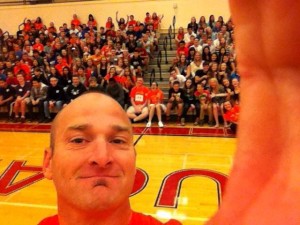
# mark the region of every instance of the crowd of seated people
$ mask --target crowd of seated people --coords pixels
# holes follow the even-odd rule
[[[235,45],[234,40],[234,25],[230,18],[226,24],[221,16],[216,20],[212,14],[207,22],[205,17],[201,16],[198,22],[194,16],[188,24],[186,30],[182,27],[179,28],[175,38],[177,48],[176,55],[170,69],[170,87],[166,114],[168,119],[170,115],[170,111],[173,107],[177,107],[178,122],[184,126],[188,110],[194,110],[196,114],[194,124],[202,126],[207,122],[209,126],[220,127],[219,115],[221,115],[225,126],[230,126],[234,122],[236,125],[238,114],[234,121],[227,119],[230,117],[224,115],[229,113],[228,110],[239,108],[239,102],[240,88],[239,84],[240,78],[237,71]],[[228,107],[223,107],[226,101]],[[235,115],[240,110],[235,110]],[[231,107],[228,106],[229,102]]]
[[[175,38],[177,45],[177,54],[170,71],[170,87],[167,105],[163,104],[164,94],[158,87],[159,83],[152,83],[150,89],[143,84],[143,78],[148,68],[149,59],[157,48],[157,37],[159,25],[163,17],[156,14],[147,13],[143,22],[136,21],[133,15],[121,19],[116,11],[116,26],[110,16],[104,26],[99,26],[95,18],[90,13],[86,23],[82,23],[79,17],[75,13],[69,24],[65,23],[58,27],[52,22],[47,27],[39,16],[36,20],[24,20],[23,29],[18,32],[16,37],[9,37],[3,41],[0,58],[0,106],[8,107],[9,115],[14,122],[26,122],[26,109],[28,112],[29,120],[33,120],[33,107],[38,108],[38,122],[51,122],[51,111],[60,109],[84,92],[89,90],[106,92],[118,101],[127,111],[128,116],[134,123],[148,118],[147,128],[151,126],[152,119],[156,111],[159,126],[163,128],[162,113],[166,113],[166,121],[170,118],[171,109],[176,106],[179,124],[183,126],[189,110],[196,110],[195,125],[205,125],[204,117],[208,115],[208,125],[219,127],[219,112],[224,114],[223,103],[229,99],[233,107],[239,104],[239,77],[236,70],[233,25],[230,19],[226,24],[220,16],[217,22],[212,15],[207,23],[205,17],[201,17],[198,23],[193,16],[186,29],[180,27]]]
[[[100,91],[105,92],[115,98],[124,107],[130,103],[129,93],[135,85],[136,77],[143,77],[148,68],[149,59],[157,48],[157,32],[163,16],[158,16],[155,12],[151,15],[148,11],[143,21],[136,21],[133,15],[128,15],[126,20],[118,17],[120,13],[116,12],[116,25],[110,16],[103,26],[99,26],[94,16],[90,14],[85,24],[75,13],[70,23],[64,23],[58,27],[51,21],[48,27],[39,16],[36,20],[25,19],[22,24],[22,29],[18,31],[16,36],[10,36],[5,39],[1,36],[2,47],[0,53],[0,107],[6,108],[11,120],[15,122],[23,122],[34,119],[33,109],[38,108],[38,122],[51,122],[51,111],[60,109],[87,90]]]

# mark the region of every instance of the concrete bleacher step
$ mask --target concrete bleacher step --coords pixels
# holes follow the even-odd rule
[[[159,39],[158,41],[158,45],[159,44],[163,45],[165,41],[165,38],[161,39]],[[175,39],[171,39],[171,43],[175,45],[176,43]],[[170,43],[170,39],[168,37],[168,45]]]
[[[164,39],[166,37],[170,38],[169,37],[169,33],[167,32],[161,32],[159,35],[159,39]],[[174,39],[174,35],[172,34],[171,33],[171,38]]]
[[[169,64],[161,64],[161,68],[163,72],[168,72],[172,64],[169,62]],[[157,69],[158,72],[158,68],[157,64],[149,64],[149,70],[151,71],[152,68]]]
[[[176,47],[173,47],[173,48],[171,51],[169,45],[166,50],[167,50],[167,55],[171,55],[172,54],[176,55],[177,51],[176,52]],[[163,46],[159,46],[159,50],[161,50],[162,54],[165,54],[165,49],[164,51]],[[154,51],[153,55],[156,56],[158,55],[159,51],[155,52]]]

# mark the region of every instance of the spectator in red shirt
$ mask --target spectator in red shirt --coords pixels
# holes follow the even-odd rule
[[[236,105],[232,106],[230,102],[231,101],[228,101],[224,102],[224,116],[223,116],[227,123],[230,128],[234,134],[236,133],[238,125],[239,112],[240,110],[239,105]]]
[[[6,79],[7,84],[13,86],[13,87],[17,86],[18,82],[16,77],[12,71],[7,71],[7,81]]]
[[[32,48],[34,49],[32,50],[36,50],[40,53],[42,53],[44,50],[44,45],[41,43],[39,38],[36,38],[35,41],[35,43]]]
[[[130,15],[129,17],[128,26],[132,26],[135,27],[137,22],[136,20],[135,20],[133,15]]]
[[[30,67],[26,64],[21,62],[20,60],[16,60],[15,65],[13,70],[14,74],[16,74],[23,73],[25,76],[26,81],[30,81],[31,77],[30,71]]]
[[[95,30],[97,30],[97,22],[94,18],[92,14],[89,14],[88,19],[87,26],[92,25]]]
[[[50,22],[50,24],[47,30],[49,34],[50,33],[55,34],[57,33],[57,30],[53,22]]]
[[[59,55],[56,59],[57,59],[57,64],[55,66],[56,71],[57,69],[58,74],[62,76],[63,72],[63,68],[65,67],[69,67],[69,66],[64,60],[63,62],[63,58]]]
[[[37,30],[41,30],[43,27],[42,19],[39,17],[37,17],[35,22],[34,23],[34,28]]]
[[[175,43],[176,41],[177,48],[180,47],[180,42],[184,40],[184,28],[183,27],[179,27],[177,34],[175,38]]]
[[[147,87],[143,85],[143,78],[141,77],[137,77],[136,85],[135,87],[131,89],[130,95],[131,105],[127,110],[127,114],[130,119],[134,122],[140,121],[144,119],[148,116],[147,97],[147,95],[149,91]]]
[[[23,24],[24,28],[23,27],[23,31],[27,33],[31,30],[31,26],[33,25],[30,19],[26,19],[28,20],[25,19]],[[25,21],[26,20],[26,23]]]
[[[146,126],[147,127],[151,127],[152,124],[152,120],[156,110],[156,112],[158,119],[158,125],[161,129],[164,126],[162,122],[162,113],[166,111],[166,107],[163,103],[164,94],[163,93],[158,87],[158,83],[157,82],[153,82],[152,81],[151,88],[148,93],[148,99],[149,117],[148,122]]]
[[[185,55],[187,59],[189,53],[189,49],[185,46],[185,41],[183,40],[179,42],[179,47],[177,49],[177,57],[180,57],[181,55]]]
[[[158,16],[157,13],[154,12],[152,15],[152,19],[153,27],[154,31],[157,31],[159,27],[159,25],[164,17],[164,15]]]
[[[81,24],[80,20],[79,20],[77,15],[75,14],[73,14],[73,19],[71,20],[71,24],[75,25],[75,27],[80,26],[78,25],[82,25]]]
[[[152,18],[149,12],[148,13],[147,11],[146,16],[144,20],[145,25],[147,25],[151,23],[152,23]]]
[[[111,30],[114,26],[114,25],[113,21],[111,17],[108,17],[107,20],[105,27],[107,31]]]

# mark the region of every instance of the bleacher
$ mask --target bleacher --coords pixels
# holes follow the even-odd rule
[[[152,81],[155,81],[159,83],[159,87],[164,93],[164,103],[167,103],[168,99],[169,82],[170,72],[170,68],[172,65],[173,60],[177,55],[177,46],[175,42],[176,29],[176,17],[174,16],[170,24],[169,29],[162,29],[157,31],[158,41],[158,48],[154,51],[151,54],[150,60],[148,68],[148,73],[145,73],[144,76],[145,85],[149,87]],[[3,47],[7,47],[7,43],[12,39],[8,32],[4,32],[0,37],[0,48],[1,57],[3,57]],[[22,30],[25,26],[25,19],[23,24],[19,26],[18,38],[17,36],[12,42],[16,42],[16,39],[26,37],[27,33],[32,31],[26,31]],[[187,115],[194,116],[195,111],[190,111]],[[5,108],[1,106],[1,112],[5,112]],[[44,67],[46,73],[49,68],[48,67]],[[51,62],[48,63],[53,63],[57,64],[56,60]],[[31,46],[33,43],[34,39],[31,39]],[[173,109],[172,114],[177,114]],[[117,24],[114,26],[117,27]],[[59,25],[56,27],[59,28]]]

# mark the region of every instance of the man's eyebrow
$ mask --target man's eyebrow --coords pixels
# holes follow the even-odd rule
[[[71,125],[66,129],[67,131],[71,130],[75,130],[82,131],[87,130],[93,127],[92,126],[91,124],[73,124],[75,125]],[[112,125],[108,128],[110,128],[114,131],[119,132],[127,132],[131,133],[132,131],[131,127],[130,126],[122,125]]]
[[[130,126],[116,125],[111,125],[112,130],[119,132],[127,132],[131,133],[132,131],[131,127]]]
[[[68,126],[66,130],[68,131],[71,130],[69,131],[74,130],[83,131],[88,129],[92,127],[91,126],[90,124],[76,124]]]

